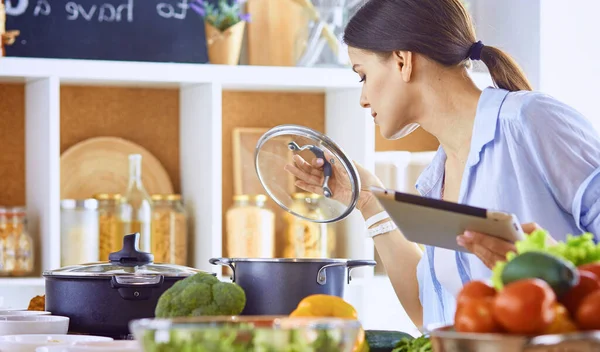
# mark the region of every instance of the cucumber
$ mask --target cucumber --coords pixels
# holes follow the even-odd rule
[[[384,330],[365,330],[365,337],[369,347],[369,352],[391,352],[395,347],[398,342],[404,338],[413,339],[415,338],[409,334],[398,331]]]
[[[570,262],[550,254],[542,252],[532,251],[520,254],[507,263],[502,272],[501,278],[504,286],[519,280],[535,278],[541,279],[548,283],[558,297],[562,296],[579,282],[579,274],[576,267]]]

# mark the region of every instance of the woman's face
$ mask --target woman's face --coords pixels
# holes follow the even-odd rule
[[[363,85],[360,103],[363,108],[370,108],[375,123],[380,126],[380,131],[384,138],[395,139],[403,128],[414,121],[415,112],[410,109],[415,107],[415,98],[418,99],[409,85],[412,68],[411,53],[395,53],[385,59],[373,53],[354,48],[349,48],[349,56],[353,65],[353,69],[359,76]]]

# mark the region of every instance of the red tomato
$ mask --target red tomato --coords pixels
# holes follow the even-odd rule
[[[578,284],[569,290],[565,295],[560,298],[560,301],[567,309],[573,318],[574,317],[580,304],[587,295],[595,291],[600,290],[600,282],[597,276],[591,272],[585,271],[579,271],[580,277]]]
[[[535,278],[531,279],[525,279],[513,282],[506,286],[496,296],[493,309],[494,317],[507,332],[518,334],[533,335],[540,334],[547,330],[555,319],[557,313],[555,308],[556,300],[556,295],[550,286],[544,281],[540,279]]]
[[[582,329],[587,330],[600,330],[600,289],[594,292],[587,295],[582,301],[578,308],[575,316],[577,325]]]
[[[600,262],[596,262],[598,263],[591,263],[582,265],[578,267],[578,271],[581,273],[583,271],[590,272],[594,274],[600,279]]]
[[[494,298],[490,297],[484,297],[482,298],[473,298],[467,301],[462,305],[461,309],[456,312],[454,325],[456,331],[460,332],[483,333],[489,333],[500,332],[501,328],[493,317],[493,306]]]
[[[457,311],[466,303],[471,300],[475,298],[479,298],[494,297],[496,294],[496,290],[483,281],[471,281],[466,284],[462,288],[457,297]]]

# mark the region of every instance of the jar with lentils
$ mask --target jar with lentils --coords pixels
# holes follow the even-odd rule
[[[153,204],[151,226],[151,252],[154,256],[154,261],[158,263],[175,264],[184,266],[188,264],[188,237],[187,214],[180,194],[155,194],[151,196]]]

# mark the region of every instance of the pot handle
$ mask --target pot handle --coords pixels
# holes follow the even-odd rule
[[[329,264],[322,266],[319,270],[317,274],[317,283],[320,285],[325,285],[327,281],[326,270],[326,269],[331,267],[346,266],[347,264],[348,263],[340,262],[342,263],[337,263]]]
[[[231,278],[232,282],[235,282],[235,268],[234,264],[235,260],[230,258],[211,258],[210,260],[209,258],[209,263],[215,265],[220,265],[229,267],[232,271],[232,276]]]
[[[347,282],[350,283],[351,279],[351,271],[356,268],[358,267],[369,266],[374,266],[378,263],[377,262],[373,260],[349,260],[346,264],[346,265],[348,269]]]

